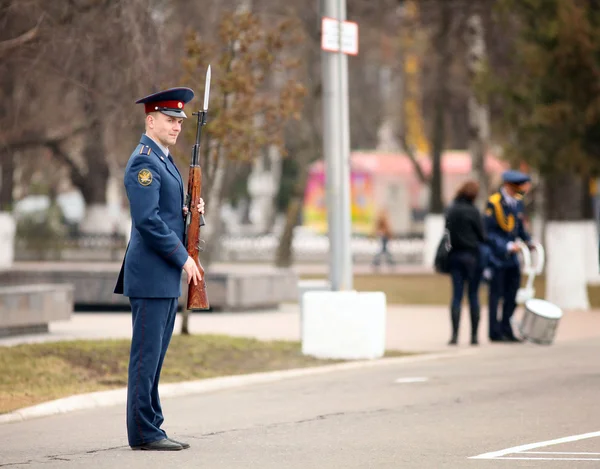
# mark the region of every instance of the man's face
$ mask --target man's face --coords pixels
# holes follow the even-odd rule
[[[521,188],[522,193],[525,195],[529,193],[531,189],[531,182],[526,182],[520,186]]]
[[[166,115],[160,112],[155,112],[147,115],[147,126],[151,133],[151,136],[160,142],[163,146],[168,147],[176,144],[177,137],[181,131],[182,127],[183,118],[178,118]]]
[[[531,183],[527,182],[522,184],[506,184],[507,192],[513,197],[520,199],[524,198],[530,188],[530,184]]]

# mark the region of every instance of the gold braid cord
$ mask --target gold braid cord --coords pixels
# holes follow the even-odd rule
[[[489,201],[492,205],[494,209],[496,220],[501,229],[506,232],[512,232],[515,227],[515,218],[513,214],[506,216],[502,207],[501,202],[501,193],[497,193],[490,196]]]

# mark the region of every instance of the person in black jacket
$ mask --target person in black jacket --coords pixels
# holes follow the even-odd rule
[[[470,179],[462,185],[457,192],[453,204],[449,207],[446,218],[446,227],[450,234],[452,249],[449,255],[449,261],[453,292],[451,306],[452,337],[448,345],[457,345],[461,306],[465,285],[468,285],[468,298],[470,307],[471,325],[471,345],[478,345],[478,327],[480,316],[480,308],[478,294],[482,270],[481,247],[485,240],[482,217],[474,203],[479,191],[479,183]]]

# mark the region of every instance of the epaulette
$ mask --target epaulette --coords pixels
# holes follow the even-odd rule
[[[146,155],[150,155],[151,153],[151,147],[146,145],[142,145],[140,149],[140,150],[139,154]]]
[[[500,192],[495,192],[497,193],[492,194],[488,199],[489,202],[493,204],[497,203],[501,200],[502,196]]]
[[[488,206],[485,211],[486,216],[491,216],[495,214],[495,218],[498,225],[502,230],[509,233],[513,231],[515,226],[515,216],[511,213],[507,216],[505,213],[501,203],[502,198],[502,194],[500,192],[496,192],[488,198]]]

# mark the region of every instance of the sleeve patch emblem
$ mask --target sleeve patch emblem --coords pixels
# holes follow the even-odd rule
[[[139,171],[138,176],[138,182],[143,186],[149,186],[152,182],[152,173],[147,169],[143,169]]]

